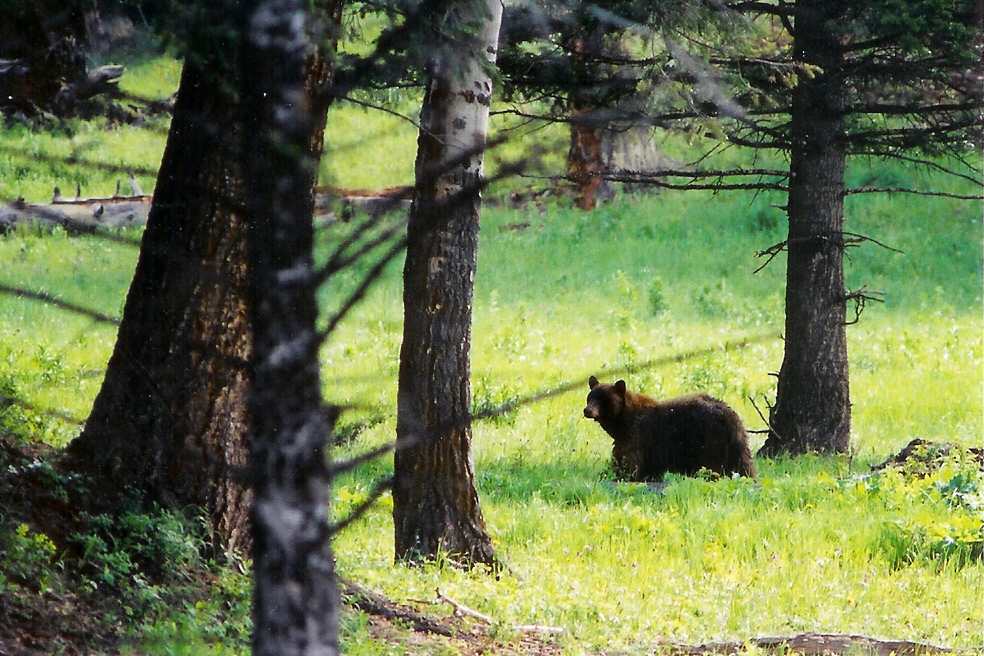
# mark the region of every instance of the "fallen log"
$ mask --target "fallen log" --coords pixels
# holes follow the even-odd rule
[[[26,203],[22,197],[5,206],[0,206],[0,235],[6,234],[16,225],[21,224],[62,227],[71,234],[89,234],[101,227],[112,228],[146,225],[153,196],[145,193],[131,174],[129,182],[133,194],[121,195],[119,182],[113,195],[82,197],[80,188],[76,186],[74,197],[64,195],[58,186],[53,189],[51,202],[47,204]],[[324,187],[317,190],[315,213],[316,220],[330,222],[336,220],[339,213],[344,222],[357,212],[363,212],[375,217],[391,212],[408,212],[412,187],[396,187],[378,190],[362,190],[331,188]]]
[[[50,204],[31,204],[19,199],[7,206],[0,207],[0,234],[5,234],[18,224],[45,226],[60,226],[71,234],[91,234],[101,227],[116,228],[145,224],[151,204],[151,196],[143,196],[78,199],[73,201],[57,200]]]
[[[737,654],[747,651],[751,647],[771,652],[786,653],[793,652],[807,656],[839,656],[854,655],[877,656],[924,656],[953,653],[953,649],[936,645],[900,640],[883,640],[861,635],[811,633],[806,633],[787,637],[765,637],[753,638],[743,642],[712,642],[699,645],[689,645],[674,643],[663,643],[654,652],[674,656],[699,656],[707,654]]]

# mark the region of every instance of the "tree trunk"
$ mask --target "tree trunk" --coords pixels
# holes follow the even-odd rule
[[[247,370],[252,347],[246,314],[246,229],[242,213],[245,200],[241,154],[243,131],[239,105],[229,92],[235,67],[223,66],[221,79],[209,60],[193,56],[186,59],[167,143],[133,281],[127,297],[116,345],[101,389],[81,435],[69,447],[80,468],[93,473],[102,489],[142,491],[146,501],[170,507],[201,506],[208,514],[215,548],[220,552],[249,556],[252,541],[247,526],[251,498],[247,486]],[[312,57],[308,70],[309,90],[324,82],[328,69],[324,57]],[[326,108],[318,105],[317,129],[310,145],[311,152],[320,154]],[[309,172],[309,201],[313,209],[314,172]]]
[[[613,194],[612,183],[604,180],[602,174],[606,166],[602,144],[602,132],[606,126],[595,117],[597,102],[591,102],[598,73],[592,70],[598,65],[590,63],[603,55],[603,44],[601,34],[596,28],[572,38],[570,42],[570,50],[575,60],[575,66],[588,88],[572,90],[568,101],[570,109],[570,145],[567,158],[567,174],[574,183],[576,192],[575,205],[582,210],[594,210],[601,199],[610,199]]]
[[[605,182],[602,178],[604,163],[601,132],[602,128],[595,125],[591,118],[592,110],[580,110],[571,106],[570,143],[567,161],[568,176],[573,180],[576,192],[575,205],[582,210],[592,210],[596,208]]]
[[[72,444],[69,451],[104,484],[143,491],[149,500],[171,507],[201,505],[207,509],[214,532],[226,550],[248,550],[247,521],[249,500],[246,488],[246,361],[252,348],[245,315],[245,229],[240,210],[243,197],[242,172],[235,146],[243,131],[234,117],[235,101],[223,90],[221,81],[188,59],[183,71],[171,127],[133,281],[130,286],[114,351],[101,389],[81,435]]]
[[[332,429],[323,410],[320,381],[317,286],[313,260],[313,186],[320,150],[312,152],[312,144],[320,144],[325,118],[317,99],[312,103],[305,70],[310,35],[306,32],[306,0],[264,0],[246,4],[243,87],[243,108],[250,146],[243,150],[248,193],[249,311],[254,345],[252,364],[250,467],[255,503],[253,513],[254,557],[253,654],[267,656],[336,655],[339,605],[329,536],[327,443]],[[334,10],[340,10],[342,0],[333,0]]]
[[[400,363],[395,471],[393,488],[396,559],[404,560],[431,559],[442,553],[463,564],[496,562],[490,538],[485,527],[474,482],[471,448],[470,336],[474,279],[476,269],[482,171],[491,83],[486,67],[494,63],[502,6],[499,0],[490,0],[487,5],[463,2],[453,4],[456,19],[466,26],[471,20],[482,23],[476,33],[460,41],[440,44],[432,65],[421,114],[414,197],[410,215],[404,281],[405,324]]]
[[[814,77],[802,75],[793,95],[792,134],[788,212],[789,220],[784,358],[779,374],[776,403],[771,412],[770,432],[763,449],[764,454],[847,451],[850,432],[850,408],[846,326],[846,297],[843,261],[844,250],[843,213],[845,150],[843,114],[846,96],[835,19],[841,12],[839,2],[816,0],[797,3],[794,47],[796,60],[823,69]]]

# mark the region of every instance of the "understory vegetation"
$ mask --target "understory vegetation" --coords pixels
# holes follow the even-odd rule
[[[509,193],[532,183],[516,179],[500,182],[486,196],[474,306],[472,387],[476,421],[473,442],[476,478],[485,518],[507,573],[464,572],[442,563],[411,568],[393,564],[392,504],[387,495],[337,537],[334,547],[340,576],[426,614],[450,615],[435,591],[491,618],[495,640],[517,645],[519,624],[564,629],[543,635],[542,648],[552,653],[579,654],[624,648],[639,654],[668,642],[698,643],[804,632],[855,633],[984,651],[984,474],[965,447],[980,446],[984,432],[981,203],[903,194],[849,197],[846,228],[902,252],[869,242],[848,251],[848,286],[885,292],[849,329],[854,432],[850,454],[757,460],[758,480],[669,477],[666,487],[612,482],[610,438],[581,414],[589,376],[625,379],[631,389],[662,397],[703,390],[734,406],[750,430],[762,430],[782,356],[784,256],[767,265],[755,254],[786,238],[781,196],[668,192],[620,196],[595,212],[579,212],[559,193],[514,207]],[[57,542],[28,518],[0,509],[0,616],[31,612],[32,604],[64,605],[98,598],[99,615],[87,630],[133,654],[240,654],[249,648],[249,578],[237,568],[210,556],[194,513],[73,517]],[[97,392],[115,339],[114,324],[4,293],[0,298],[0,432],[6,445],[0,478],[29,480],[46,494],[40,508],[71,514],[72,496],[89,493],[83,481],[66,481],[45,462],[77,434]],[[346,408],[337,427],[333,458],[349,458],[393,439],[402,319],[401,262],[397,257],[322,350],[324,397]],[[151,121],[142,128],[82,124],[36,134],[21,127],[4,128],[0,167],[0,196],[46,202],[54,186],[110,194],[120,173],[82,166],[91,160],[138,171],[157,167],[167,126]],[[0,239],[1,282],[119,318],[137,257],[140,228],[121,230],[112,239],[23,226]],[[330,113],[325,183],[352,188],[383,187],[411,182],[415,136],[412,124],[342,105]],[[407,626],[381,637],[362,612],[348,608],[343,617],[344,651],[351,654],[457,653],[454,644],[411,642]],[[374,461],[334,481],[332,515],[343,520],[392,472],[392,456]],[[372,258],[332,278],[320,293],[325,321],[373,264]],[[896,183],[930,174],[868,161],[849,173],[857,184],[876,175]],[[916,439],[958,446],[939,458],[930,445],[901,466],[871,470]],[[350,222],[326,221],[318,229],[323,257],[367,218],[357,216]],[[177,75],[175,66],[148,63],[146,75]],[[539,142],[564,142],[554,127]],[[62,649],[70,653],[71,637],[55,637]],[[153,176],[140,174],[144,190],[153,189]],[[331,142],[334,129],[354,140]],[[13,461],[14,448],[34,456]],[[753,434],[753,452],[765,436]]]

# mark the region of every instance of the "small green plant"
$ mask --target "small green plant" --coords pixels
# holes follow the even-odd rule
[[[33,587],[38,593],[44,593],[49,587],[52,577],[52,569],[56,561],[56,546],[47,535],[34,531],[25,523],[13,524],[0,516],[0,593],[2,593],[7,581],[22,586]]]
[[[492,422],[497,425],[512,425],[516,418],[516,403],[518,395],[506,385],[496,381],[488,376],[482,376],[474,382],[473,389],[472,414]]]
[[[655,318],[661,316],[670,308],[664,291],[664,286],[662,281],[659,277],[652,279],[648,294],[648,306],[650,315]]]
[[[25,444],[34,440],[38,434],[43,434],[45,423],[45,416],[24,402],[24,396],[13,379],[4,373],[0,373],[0,432],[16,443]]]
[[[713,284],[704,286],[693,299],[694,305],[701,315],[711,318],[727,318],[734,315],[737,309],[738,302],[724,279],[719,279]]]

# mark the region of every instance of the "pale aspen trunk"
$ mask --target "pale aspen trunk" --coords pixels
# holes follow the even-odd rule
[[[491,540],[485,528],[475,485],[471,451],[470,339],[473,291],[476,267],[484,151],[492,86],[490,70],[495,60],[502,9],[500,1],[470,2],[451,2],[448,18],[461,24],[480,24],[476,31],[436,45],[422,110],[416,169],[416,183],[408,230],[408,243],[404,277],[405,322],[400,364],[397,431],[399,443],[395,456],[394,497],[395,551],[397,559],[435,558],[441,552],[464,564],[496,562]]]

